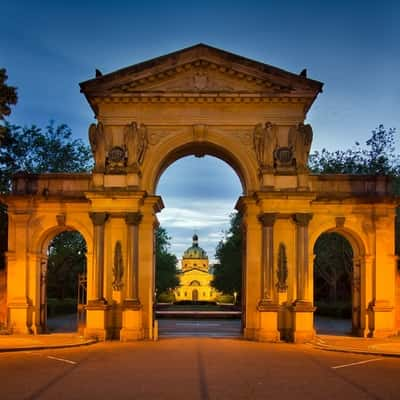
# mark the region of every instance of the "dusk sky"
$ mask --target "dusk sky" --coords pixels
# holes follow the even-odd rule
[[[0,66],[7,69],[10,84],[18,87],[19,101],[8,121],[16,124],[45,126],[49,120],[69,124],[75,136],[87,140],[87,128],[93,121],[93,113],[79,90],[79,82],[93,78],[96,67],[105,73],[196,44],[200,42],[296,73],[307,67],[309,77],[324,82],[324,91],[317,99],[307,117],[314,130],[313,150],[324,148],[350,148],[355,141],[364,142],[379,124],[400,129],[400,3],[396,1],[289,1],[155,1],[147,2],[125,1],[13,1],[2,2],[0,30]],[[199,235],[200,243],[212,259],[222,231],[228,227],[228,220],[241,189],[237,175],[223,162],[208,156],[200,159],[189,157],[176,162],[165,171],[159,183],[158,194],[162,195],[166,208],[158,217],[172,237],[173,250],[179,258],[183,250],[191,244],[191,236],[195,230]]]

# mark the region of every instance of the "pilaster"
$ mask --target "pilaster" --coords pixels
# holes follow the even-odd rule
[[[7,263],[8,267],[7,280],[7,291],[8,323],[9,327],[13,333],[27,334],[32,333],[33,315],[32,299],[30,298],[29,287],[29,264],[28,259],[29,237],[28,227],[31,216],[30,212],[15,212],[12,216],[12,222],[9,227],[10,235],[14,233],[15,241],[15,248],[7,252]]]
[[[128,233],[127,238],[127,259],[126,282],[126,297],[123,304],[122,319],[122,328],[120,332],[120,341],[138,340],[143,339],[143,324],[142,307],[140,303],[138,287],[139,277],[139,225],[143,217],[140,212],[131,212],[126,214],[125,219]]]
[[[289,332],[289,340],[296,342],[304,342],[312,339],[315,335],[313,316],[315,309],[311,299],[307,297],[310,292],[309,288],[310,274],[308,247],[308,226],[313,215],[309,213],[297,213],[293,215],[293,219],[296,225],[296,288],[297,298],[289,309],[292,315],[292,323]]]
[[[94,227],[93,254],[93,259],[92,268],[88,270],[88,283],[90,282],[92,289],[90,292],[93,297],[88,299],[86,310],[87,318],[84,333],[84,337],[95,338],[99,340],[106,340],[111,338],[111,312],[110,314],[111,307],[107,303],[104,297],[104,241],[105,223],[108,218],[108,214],[104,212],[91,212],[89,215],[93,223]]]
[[[257,307],[259,314],[259,328],[257,334],[257,339],[260,341],[279,341],[278,318],[279,305],[276,303],[274,293],[274,240],[273,235],[274,225],[277,214],[275,213],[262,213],[258,218],[262,226],[261,277],[261,299]]]

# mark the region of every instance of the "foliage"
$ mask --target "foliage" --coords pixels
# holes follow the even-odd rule
[[[225,238],[218,243],[215,255],[219,262],[219,263],[214,266],[214,278],[211,284],[214,287],[220,292],[232,294],[237,291],[239,299],[242,288],[242,244],[241,215],[238,213],[231,213],[230,228],[225,234]]]
[[[44,130],[33,125],[29,127],[23,127],[6,124],[7,129],[0,151],[0,193],[6,193],[10,191],[12,175],[19,171],[25,171],[29,173],[58,172],[78,172],[88,170],[91,166],[91,152],[88,146],[80,139],[73,139],[71,130],[67,125],[63,124],[56,126],[52,121]],[[5,267],[4,253],[7,249],[7,211],[5,206],[0,203],[0,269]]]
[[[225,294],[218,296],[216,300],[218,303],[229,304],[233,304],[235,299],[234,300],[234,296],[229,294]]]
[[[352,149],[329,151],[325,148],[320,151],[316,151],[310,155],[309,164],[311,171],[318,173],[332,173],[382,175],[398,176],[400,172],[400,160],[395,151],[395,128],[385,129],[383,125],[379,125],[379,127],[372,131],[372,135],[366,142],[366,147],[362,147],[359,142],[356,142]]]
[[[173,291],[166,291],[168,292],[163,292],[157,295],[157,301],[160,303],[174,303],[175,299],[175,296]]]
[[[351,283],[353,260],[353,252],[350,243],[341,235],[337,233],[328,233],[320,235],[316,243],[314,249],[316,256],[314,260],[314,285],[315,283],[314,298],[317,302],[323,300],[335,303],[339,301],[347,302],[351,302]]]
[[[345,301],[337,301],[333,303],[329,301],[315,300],[316,312],[317,315],[334,318],[350,319],[352,315],[352,305],[351,300]]]
[[[171,239],[168,235],[166,230],[162,227],[158,227],[156,231],[156,287],[157,293],[162,293],[170,290],[175,288],[179,283],[179,281],[176,275],[176,269],[177,259],[175,255],[169,253],[170,241]]]
[[[62,300],[65,298],[76,298],[77,294],[77,280],[78,274],[86,271],[86,254],[87,250],[85,240],[79,232],[75,231],[65,231],[54,237],[49,246],[48,251],[48,262],[47,267],[48,271],[47,288],[48,297],[56,298]]]
[[[382,124],[372,132],[371,137],[367,140],[363,148],[357,141],[352,149],[331,151],[324,149],[320,152],[316,151],[310,155],[309,164],[311,171],[318,173],[337,173],[393,176],[394,188],[398,193],[400,170],[400,160],[395,151],[395,128],[385,129]],[[338,233],[322,234],[315,244],[314,279],[315,286],[314,297],[320,313],[326,315],[349,315],[348,309],[351,302],[351,284],[353,257],[351,246],[347,240]],[[396,238],[397,242],[396,248],[399,249],[399,230],[397,226]]]
[[[16,105],[18,99],[17,94],[16,88],[11,86],[7,86],[6,82],[8,78],[5,68],[0,68],[0,122],[4,121],[4,117],[10,115],[11,111],[10,105]],[[0,126],[0,145],[6,133],[7,128],[1,125]]]
[[[24,171],[30,173],[59,172],[78,172],[90,170],[92,163],[92,158],[90,148],[80,139],[73,139],[71,130],[66,124],[61,124],[56,127],[52,120],[45,129],[40,128],[33,125],[29,127],[22,127],[14,125],[6,124],[7,129],[0,152],[0,192],[4,193],[10,191],[10,184],[12,175],[19,171]]]
[[[72,314],[76,313],[78,304],[77,303],[77,298],[76,297],[72,298],[65,298],[62,300],[54,298],[47,298],[47,317],[53,317],[57,315],[61,315]]]

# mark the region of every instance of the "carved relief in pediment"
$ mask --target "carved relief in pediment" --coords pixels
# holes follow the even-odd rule
[[[129,93],[145,91],[178,92],[271,92],[282,91],[282,87],[273,84],[263,79],[224,67],[213,64],[204,66],[204,65],[195,66],[190,64],[175,69],[131,81],[116,85],[110,89],[114,92],[120,92]]]

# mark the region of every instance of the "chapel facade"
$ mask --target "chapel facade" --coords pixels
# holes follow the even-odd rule
[[[74,174],[17,174],[13,180],[12,194],[0,198],[8,207],[7,296],[7,324],[16,333],[40,333],[45,327],[47,248],[53,237],[66,230],[78,230],[87,244],[87,295],[85,336],[101,340],[117,338],[123,341],[157,337],[154,310],[155,277],[154,234],[158,224],[157,213],[165,206],[157,191],[158,179],[168,166],[181,157],[211,155],[226,161],[240,178],[243,191],[235,207],[242,215],[243,255],[242,322],[244,339],[265,341],[287,340],[297,342],[308,340],[314,336],[313,269],[314,244],[322,233],[337,232],[349,241],[353,250],[352,286],[352,332],[360,336],[388,336],[398,332],[399,308],[399,290],[395,283],[398,275],[394,239],[395,214],[398,200],[393,194],[391,180],[386,176],[314,175],[308,170],[307,163],[314,132],[306,120],[307,113],[321,91],[323,84],[300,73],[293,73],[202,44],[191,47],[103,75],[99,70],[95,77],[79,85],[95,116],[88,133],[95,163],[92,173]],[[285,254],[285,265],[279,262],[279,254]]]
[[[198,235],[194,233],[192,245],[183,253],[181,264],[181,269],[177,275],[179,279],[179,284],[174,292],[176,302],[187,301],[191,301],[195,302],[200,301],[216,301],[218,293],[211,285],[211,281],[213,280],[213,275],[209,269],[209,260],[206,251],[199,246],[198,239]]]

